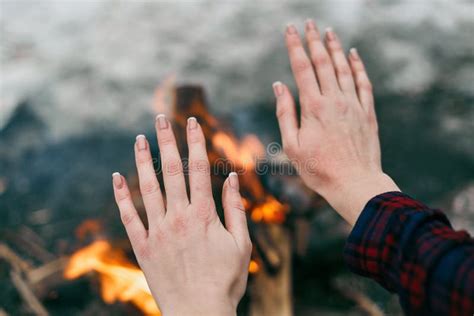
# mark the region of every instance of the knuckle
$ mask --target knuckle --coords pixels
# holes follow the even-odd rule
[[[328,43],[328,46],[332,53],[338,53],[342,51],[342,47],[338,41],[332,41]]]
[[[146,154],[144,155],[137,155],[136,159],[137,163],[137,164],[142,165],[146,165],[152,163],[153,161],[150,155]]]
[[[377,120],[375,115],[369,111],[368,117],[367,117],[369,125],[374,129],[377,131],[378,131],[378,125]]]
[[[306,71],[310,68],[310,63],[306,60],[302,58],[296,58],[293,63],[293,68],[296,73],[300,73]]]
[[[117,202],[120,202],[131,199],[131,196],[129,191],[128,190],[125,192],[120,192],[117,196]]]
[[[249,255],[250,255],[251,251],[252,251],[253,245],[251,240],[249,236],[247,236],[244,241],[243,244],[244,252]]]
[[[204,143],[204,139],[200,133],[189,133],[193,135],[189,135],[188,142],[191,144],[195,144]]]
[[[159,242],[166,242],[167,238],[167,234],[166,233],[163,229],[159,228],[155,230],[157,231],[156,232],[154,236],[155,240],[157,240]]]
[[[297,156],[297,152],[295,146],[290,142],[284,142],[283,145],[283,149],[286,154],[289,158],[293,158]]]
[[[309,42],[313,42],[313,43],[321,40],[321,37],[319,31],[313,30],[309,30],[311,31],[307,32],[307,38]]]
[[[370,82],[366,81],[361,85],[361,88],[367,91],[372,92],[373,90],[372,84]]]
[[[208,173],[210,169],[210,165],[208,160],[204,159],[197,159],[199,160],[194,160],[190,162],[189,167],[189,171],[192,172],[197,172]]]
[[[344,109],[348,107],[347,102],[344,102],[346,101],[342,99],[338,99],[333,103],[335,104],[337,108]]]
[[[187,219],[182,215],[180,214],[176,215],[175,215],[172,221],[171,227],[172,231],[179,234],[183,234],[187,231],[188,225]]]
[[[157,181],[155,181],[151,180],[144,183],[140,184],[141,190],[142,195],[150,195],[155,193],[159,191],[160,189]]]
[[[236,209],[234,210],[238,210],[245,213],[245,209],[241,200],[242,199],[236,199],[232,201],[231,202],[231,208]]]
[[[344,66],[341,66],[336,69],[338,77],[346,76],[350,76],[352,74],[351,69],[346,65],[342,65]]]
[[[121,220],[124,226],[126,226],[130,225],[133,221],[137,220],[138,216],[135,212],[131,212],[125,211],[123,213],[122,211],[120,215],[121,219]]]
[[[356,72],[360,73],[364,73],[365,71],[364,65],[360,62],[355,62],[354,61],[353,66]]]
[[[165,166],[164,171],[165,175],[174,175],[178,174],[182,172],[182,165],[181,161],[177,160],[175,161],[170,161],[165,164]]]
[[[199,203],[196,209],[196,215],[198,219],[205,222],[209,222],[212,217],[212,213],[213,209],[211,208],[209,204],[205,203]]]
[[[282,118],[286,117],[289,113],[288,108],[286,106],[280,105],[281,106],[277,106],[276,114],[277,118]]]
[[[302,44],[300,38],[297,36],[288,36],[287,39],[287,45],[289,50],[291,51],[295,51],[301,48]]]
[[[139,260],[146,260],[150,258],[151,256],[151,252],[149,248],[146,243],[137,243],[139,244],[135,246],[134,250],[136,254],[137,257],[141,259]]]
[[[174,143],[174,137],[173,139],[172,135],[166,135],[166,134],[159,137],[159,144],[163,146],[164,145],[170,145]]]
[[[356,83],[359,89],[361,89],[366,90],[371,92],[373,88],[371,82],[366,79],[362,77],[363,78],[358,78],[356,81]]]
[[[312,55],[312,59],[314,64],[320,66],[325,66],[329,64],[330,62],[329,57],[325,54],[324,54],[318,53],[320,54],[316,54]]]

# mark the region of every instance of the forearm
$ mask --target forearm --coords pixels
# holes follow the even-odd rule
[[[444,214],[425,205],[399,192],[392,192],[377,196],[369,201],[356,223],[347,241],[344,252],[345,261],[353,272],[372,278],[389,290],[399,294],[402,307],[408,315],[444,315],[451,314],[454,309],[460,315],[473,315],[474,289],[471,281],[474,277],[474,241],[466,232],[453,230]]]

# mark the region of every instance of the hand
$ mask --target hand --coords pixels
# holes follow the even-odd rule
[[[237,305],[245,291],[252,245],[249,236],[245,214],[239,191],[238,175],[232,172],[223,185],[223,200],[226,229],[222,224],[217,214],[212,194],[208,160],[203,132],[195,118],[188,118],[187,137],[189,152],[189,170],[190,200],[188,199],[182,165],[174,135],[169,122],[164,115],[158,115],[156,123],[156,127],[161,154],[162,169],[166,196],[166,207],[154,170],[148,142],[143,135],[139,135],[135,144],[135,152],[140,188],[147,215],[149,226],[146,230],[133,204],[125,178],[116,172],[113,176],[113,183],[116,202],[120,210],[120,214],[139,264],[143,271],[152,293],[164,315],[235,315]]]
[[[288,26],[285,35],[291,66],[298,89],[301,108],[300,126],[297,119],[294,101],[288,87],[277,81],[273,86],[277,101],[277,115],[282,136],[283,147],[287,155],[294,163],[302,179],[309,187],[323,196],[350,224],[354,224],[366,202],[375,195],[389,191],[400,191],[392,179],[382,172],[381,158],[372,87],[356,49],[351,49],[348,63],[337,35],[331,29],[327,29],[324,46],[314,22],[310,20],[305,25],[306,40],[311,58],[307,56],[296,28],[292,25]]]

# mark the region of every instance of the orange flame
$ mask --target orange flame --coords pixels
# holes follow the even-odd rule
[[[213,146],[219,150],[238,167],[242,167],[246,171],[252,169],[255,165],[256,159],[264,155],[264,150],[263,146],[256,136],[252,134],[245,136],[240,144],[233,136],[223,132],[218,132],[213,135],[212,140]]]
[[[224,132],[218,131],[212,137],[212,144],[216,149],[221,151],[223,155],[233,163],[241,172],[240,176],[241,180],[241,187],[245,190],[250,192],[253,198],[260,200],[259,203],[252,205],[248,199],[244,199],[244,205],[251,208],[250,218],[256,222],[277,223],[283,223],[286,217],[286,213],[289,209],[288,206],[281,203],[272,196],[266,193],[260,180],[255,172],[256,160],[264,156],[264,147],[255,134],[246,135],[240,143],[235,137]],[[261,197],[265,198],[261,202]]]
[[[65,279],[74,279],[92,271],[94,271],[99,274],[101,286],[101,295],[104,301],[110,304],[118,300],[124,302],[129,302],[133,304],[141,310],[147,315],[160,315],[160,312],[152,296],[142,271],[136,266],[129,262],[122,251],[114,248],[106,240],[99,240],[86,247],[79,250],[72,255],[65,270],[64,275]]]
[[[283,223],[285,220],[285,215],[289,208],[288,205],[283,204],[278,201],[271,195],[267,195],[265,199],[264,203],[258,205],[253,208],[251,214],[251,219],[255,222],[261,222],[261,221],[269,223]]]

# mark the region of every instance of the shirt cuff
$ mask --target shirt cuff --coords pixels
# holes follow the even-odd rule
[[[396,269],[392,269],[394,262],[401,258],[393,258],[399,254],[398,248],[410,238],[410,232],[422,221],[436,212],[442,221],[449,225],[449,223],[443,214],[433,210],[405,194],[400,192],[388,192],[376,196],[367,203],[356,222],[344,248],[344,259],[350,270],[355,273],[375,279],[383,286],[390,291],[396,291],[398,277]],[[405,224],[412,227],[400,227]]]

